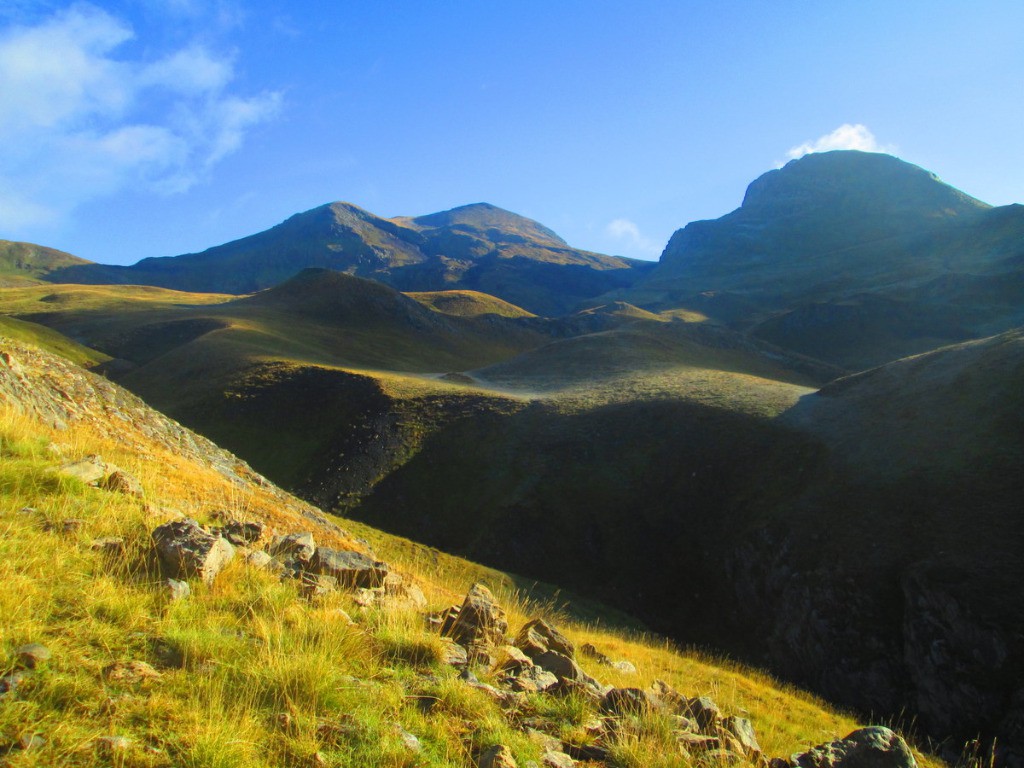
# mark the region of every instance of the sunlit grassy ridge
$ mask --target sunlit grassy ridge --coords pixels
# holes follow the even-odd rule
[[[309,766],[472,766],[475,749],[502,742],[522,761],[539,758],[539,749],[488,696],[466,685],[440,661],[440,642],[413,610],[360,609],[349,595],[338,593],[312,603],[300,598],[294,586],[234,561],[210,588],[194,582],[191,598],[170,602],[151,551],[150,530],[179,511],[208,523],[216,512],[265,522],[280,532],[313,529],[319,543],[360,547],[344,534],[311,520],[301,503],[259,483],[233,481],[220,472],[179,455],[153,439],[153,424],[117,420],[100,403],[79,402],[79,417],[62,430],[46,426],[7,405],[0,411],[0,612],[0,651],[14,668],[13,650],[26,642],[44,643],[54,654],[0,705],[0,746],[37,734],[46,741],[29,750],[14,748],[6,758],[11,766]],[[591,642],[608,655],[633,661],[640,673],[628,676],[581,659],[588,672],[611,684],[644,686],[661,677],[688,694],[711,694],[724,709],[751,717],[766,753],[785,755],[853,729],[855,722],[761,675],[692,654],[682,654],[661,640],[614,628],[618,615],[590,605],[584,623],[546,587],[525,591],[523,581],[358,525],[352,533],[369,538],[380,556],[421,584],[433,609],[456,603],[473,580],[489,582],[508,611],[511,630],[541,612],[550,615],[577,643]],[[99,490],[53,474],[59,464],[96,452],[136,476],[145,488],[144,500]],[[655,716],[621,738],[609,764],[624,767],[687,765],[667,753],[664,729]],[[531,696],[523,713],[547,720],[567,738],[595,711],[581,701]],[[117,680],[111,665],[143,661],[159,674],[134,680]],[[123,537],[124,553],[110,557],[94,549],[91,542],[106,535]],[[112,749],[101,737],[126,737],[125,749]],[[407,732],[417,736],[421,749],[413,751],[402,740]],[[26,348],[4,345],[25,366]],[[339,609],[356,618],[351,626]]]

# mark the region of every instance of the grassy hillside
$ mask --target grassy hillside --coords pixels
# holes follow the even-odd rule
[[[5,285],[29,284],[37,282],[56,270],[68,267],[92,264],[86,260],[58,250],[30,243],[0,240],[0,284]]]
[[[261,522],[278,532],[312,531],[320,544],[366,548],[302,503],[252,475],[244,465],[154,414],[125,393],[22,345],[4,341],[0,419],[0,573],[8,588],[0,592],[0,645],[10,671],[21,665],[15,651],[25,643],[43,643],[52,656],[21,676],[0,707],[0,741],[11,747],[5,759],[11,766],[369,766],[473,766],[480,749],[504,743],[519,761],[538,760],[543,749],[524,724],[546,731],[560,745],[580,742],[598,710],[583,698],[530,694],[505,707],[442,662],[443,644],[414,608],[394,606],[360,607],[358,593],[340,591],[312,599],[302,597],[295,582],[244,564],[238,557],[208,586],[194,579],[190,596],[172,601],[149,535],[155,526],[182,513],[205,522],[230,518]],[[423,588],[430,610],[457,602],[473,580],[488,581],[507,611],[511,631],[540,613],[555,621],[577,643],[590,642],[607,655],[632,661],[637,673],[618,672],[581,655],[583,669],[613,684],[643,686],[661,678],[688,695],[711,695],[723,709],[750,717],[766,755],[790,754],[853,729],[854,720],[827,710],[820,702],[751,671],[677,650],[655,638],[614,630],[614,614],[604,614],[601,626],[575,619],[572,604],[557,609],[534,602],[519,580],[362,527],[355,532],[371,538],[378,555]],[[614,768],[691,766],[679,753],[668,719],[656,713],[623,721],[602,762]],[[144,498],[99,489],[54,474],[59,465],[96,453],[139,479]],[[43,425],[37,414],[57,407],[64,416],[63,429]],[[74,409],[49,387],[76,392]],[[477,669],[483,681],[495,680],[485,667]]]

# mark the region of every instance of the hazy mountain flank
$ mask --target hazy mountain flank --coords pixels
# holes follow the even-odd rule
[[[143,260],[130,267],[87,265],[64,269],[52,277],[55,282],[145,284],[184,290],[244,294],[274,286],[307,267],[326,268],[380,281],[404,291],[433,291],[449,289],[469,289],[491,294],[537,314],[560,315],[584,300],[629,285],[653,265],[643,262],[573,249],[543,225],[491,205],[481,203],[416,218],[383,219],[351,204],[338,202],[301,213],[264,232],[194,254]]]
[[[991,207],[947,185],[928,172],[887,155],[840,151],[808,155],[751,182],[741,207],[717,220],[693,222],[673,235],[656,269],[625,296],[644,307],[689,307],[778,344],[854,370],[950,343],[988,335],[1024,323],[1024,206]]]

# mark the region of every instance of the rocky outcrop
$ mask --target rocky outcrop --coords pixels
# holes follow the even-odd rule
[[[187,519],[164,524],[153,531],[152,536],[159,556],[173,578],[182,579],[197,577],[209,584],[213,582],[217,575],[235,555],[235,549],[227,540],[213,535],[202,528],[196,520]]]
[[[857,730],[842,739],[815,747],[805,753],[797,754],[792,757],[792,764],[801,768],[916,768],[917,763],[906,742],[890,729],[883,727],[870,727]]]

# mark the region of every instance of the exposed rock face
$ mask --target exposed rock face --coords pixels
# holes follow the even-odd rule
[[[475,584],[470,589],[451,628],[447,633],[454,641],[468,648],[492,649],[496,646],[503,645],[508,626],[505,612],[495,600],[489,589],[481,584]]]
[[[164,524],[153,531],[152,536],[162,561],[167,567],[173,578],[182,579],[197,576],[207,583],[212,583],[215,577],[234,556],[234,547],[224,539],[214,536],[203,529],[195,520],[185,519]]]
[[[884,727],[870,727],[855,731],[843,739],[817,746],[805,753],[794,755],[792,759],[793,763],[801,768],[916,768],[916,761],[905,741],[891,730]]]
[[[388,571],[387,564],[375,560],[360,552],[322,548],[317,549],[310,563],[310,568],[321,574],[332,576],[340,583],[350,586],[367,588],[383,587]]]

